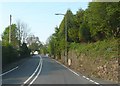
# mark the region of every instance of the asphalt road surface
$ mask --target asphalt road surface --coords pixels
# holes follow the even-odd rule
[[[30,85],[35,84],[99,84],[97,85],[101,84],[89,78],[87,78],[87,77],[75,72],[65,66],[54,60],[44,56],[42,57],[39,55],[37,55],[30,58],[21,64],[20,64],[14,68],[0,75],[1,77],[2,75],[2,83],[5,84],[18,84],[22,85],[26,84]]]

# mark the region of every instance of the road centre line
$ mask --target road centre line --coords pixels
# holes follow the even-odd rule
[[[41,60],[40,60],[38,65],[36,69],[33,73],[24,83],[25,84],[34,76],[38,69],[41,63]]]
[[[5,75],[19,68],[19,66],[16,67],[0,75],[1,76]]]
[[[37,79],[41,72],[42,68],[43,61],[41,57],[41,63],[39,71],[35,77],[30,83],[28,86],[31,86],[29,85],[33,84],[33,82]]]
[[[23,85],[20,86],[22,86],[27,83],[35,74],[38,70],[39,67],[41,63],[41,59],[40,57],[39,63],[36,69],[33,73],[23,84]]]
[[[53,60],[60,64],[64,67],[71,71],[73,73],[78,76],[80,76],[80,75],[71,69],[67,67],[56,60],[54,58]],[[92,82],[99,85],[101,84],[90,79],[85,76],[82,77],[90,81],[91,82]]]

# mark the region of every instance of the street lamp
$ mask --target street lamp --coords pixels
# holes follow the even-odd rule
[[[65,17],[65,14],[59,13],[54,14],[57,15],[64,15]]]
[[[68,54],[67,45],[67,15],[66,18],[65,15],[66,14],[58,13],[54,14],[57,15],[63,15],[65,18],[65,42],[66,40],[65,45],[66,43],[66,50],[65,57],[66,55],[65,60],[66,65],[68,61]]]

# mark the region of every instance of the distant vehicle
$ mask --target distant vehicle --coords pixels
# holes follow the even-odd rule
[[[50,54],[46,54],[47,58],[49,55]]]
[[[35,51],[34,54],[37,55],[38,53],[38,51]]]

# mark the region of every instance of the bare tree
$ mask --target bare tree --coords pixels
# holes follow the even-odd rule
[[[36,50],[40,50],[41,46],[42,48],[42,43],[40,42],[39,37],[37,37],[34,35],[29,35],[31,36],[27,37],[27,40],[26,40],[29,48],[34,52]]]
[[[18,35],[19,41],[19,45],[20,47],[21,43],[26,42],[27,37],[29,34],[30,29],[28,29],[28,27],[26,23],[22,22],[19,20],[17,22]]]

